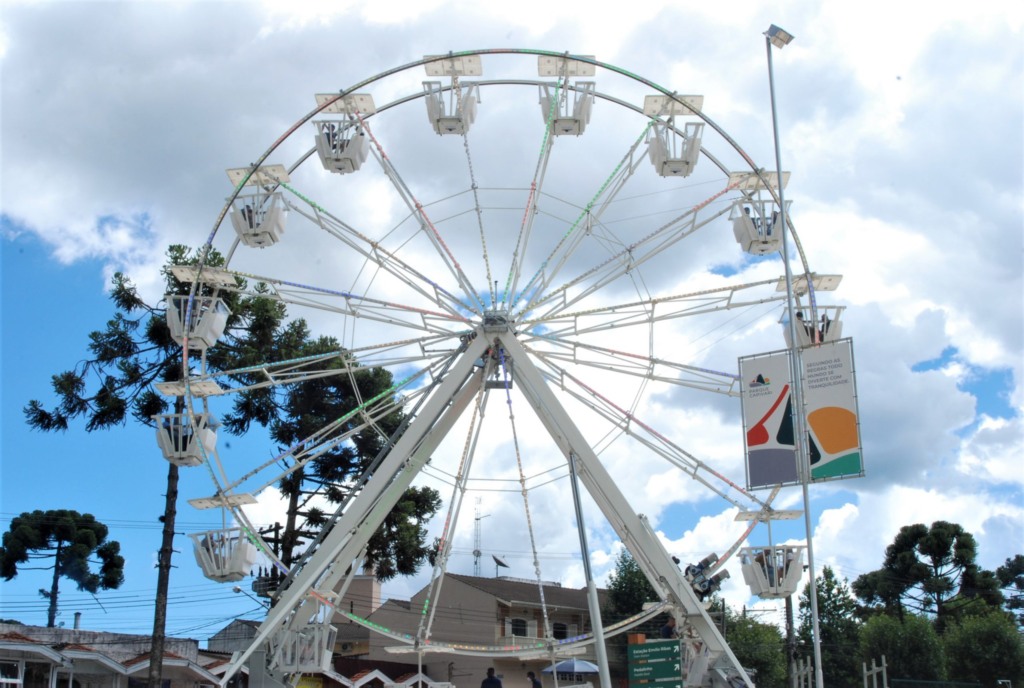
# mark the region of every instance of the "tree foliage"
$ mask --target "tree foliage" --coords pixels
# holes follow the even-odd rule
[[[1013,614],[1018,625],[1024,625],[1024,555],[1018,554],[1011,558],[1007,558],[1004,564],[997,568],[995,573],[1004,591],[1006,609]]]
[[[727,609],[726,639],[737,659],[744,668],[755,673],[752,677],[758,688],[784,688],[786,684],[787,666],[787,659],[783,634],[777,626],[763,623],[750,616],[740,616]]]
[[[172,338],[161,308],[144,304],[132,282],[123,273],[116,273],[112,280],[111,298],[117,310],[103,329],[90,332],[87,348],[90,357],[80,362],[74,368],[52,375],[50,384],[57,403],[49,409],[39,400],[30,400],[24,409],[27,423],[32,427],[44,431],[67,430],[71,421],[83,417],[86,431],[91,432],[123,425],[129,417],[143,424],[153,425],[152,416],[166,412],[169,403],[151,388],[154,383],[182,379],[180,347]],[[167,280],[168,294],[185,288],[168,274]],[[169,258],[184,260],[185,254],[173,247]]]
[[[824,566],[820,576],[816,578],[816,585],[823,678],[827,685],[855,685],[861,672],[858,650],[860,625],[855,615],[857,605],[845,579],[840,580],[829,566]],[[810,601],[810,583],[804,587],[799,603],[800,624],[798,634],[805,651],[809,656],[813,641],[813,626]]]
[[[217,292],[231,311],[224,335],[205,352],[208,371],[250,371],[230,374],[232,384],[244,390],[234,396],[234,405],[223,421],[223,429],[236,435],[248,432],[253,426],[264,427],[281,451],[291,457],[303,451],[303,443],[317,431],[341,419],[349,419],[337,432],[353,428],[361,419],[356,410],[365,400],[387,393],[392,385],[391,373],[381,368],[348,372],[354,359],[333,337],[314,337],[304,319],[290,319],[283,303],[271,297],[263,284],[244,292],[245,283],[239,278],[235,287]],[[87,432],[124,424],[129,418],[153,426],[153,416],[181,410],[182,397],[172,401],[154,391],[153,383],[181,381],[183,356],[166,323],[167,303],[148,305],[128,278],[120,273],[114,276],[111,295],[116,312],[103,329],[89,334],[89,358],[70,370],[52,376],[51,385],[57,403],[50,407],[35,399],[23,409],[29,426],[42,430],[66,430],[74,419],[83,418]],[[280,557],[290,565],[297,550],[330,520],[324,512],[326,505],[339,503],[353,492],[353,483],[388,445],[388,438],[402,426],[404,417],[400,409],[377,419],[345,443],[338,443],[305,465],[286,457],[287,473],[278,486],[288,502],[286,526],[276,544]],[[374,566],[381,580],[413,572],[429,555],[424,524],[440,505],[439,495],[430,488],[408,491],[369,544],[365,562]],[[323,375],[287,385],[267,386],[260,366],[312,356],[324,356]],[[184,245],[173,245],[167,251],[165,294],[187,296],[193,285],[177,280],[170,267],[197,264],[201,256]],[[222,266],[223,258],[213,250],[205,258],[206,266]],[[199,295],[213,295],[204,285]]]
[[[426,521],[441,507],[441,499],[436,490],[428,487],[410,487],[384,520],[367,545],[366,565],[374,571],[379,580],[388,580],[397,575],[409,576],[415,574],[424,561],[432,560],[436,553],[436,543],[427,544]]]
[[[615,564],[614,571],[609,575],[607,599],[604,612],[610,619],[617,620],[629,617],[642,611],[644,604],[659,600],[658,596],[646,576],[629,551],[624,548],[619,551]]]
[[[861,630],[860,652],[862,660],[870,664],[872,658],[880,663],[882,655],[886,657],[887,674],[890,679],[943,680],[945,676],[943,647],[932,623],[923,616],[907,613],[901,618],[889,615],[876,615],[869,619]]]
[[[40,589],[40,595],[49,600],[47,627],[54,627],[58,610],[59,580],[62,576],[75,582],[79,590],[91,593],[118,588],[123,582],[124,559],[120,555],[120,544],[116,541],[107,541],[108,527],[89,514],[83,514],[70,510],[35,511],[23,513],[12,520],[8,531],[4,533],[0,550],[0,576],[9,581],[19,574],[18,567],[31,561],[52,559],[52,565],[44,567],[53,571],[50,590]],[[93,563],[99,563],[99,571],[93,571]]]
[[[949,619],[957,617],[965,608],[978,604],[1000,606],[1003,602],[998,581],[993,573],[979,568],[975,563],[977,548],[975,538],[958,524],[936,521],[930,527],[920,524],[904,526],[886,550],[882,568],[857,577],[853,584],[854,593],[871,609],[902,617],[905,611],[934,615],[940,631]]]
[[[1013,622],[1003,613],[995,611],[967,616],[949,625],[942,637],[948,671],[948,679],[954,681],[979,682],[987,688],[997,688],[998,680],[1010,680],[1013,685],[1019,685],[1024,679],[1024,643]]]
[[[113,276],[111,295],[116,312],[103,329],[90,333],[88,348],[90,356],[74,368],[51,376],[51,386],[57,404],[48,410],[39,400],[31,400],[23,409],[28,425],[42,431],[67,430],[72,419],[84,418],[87,433],[123,425],[129,417],[144,425],[155,425],[154,417],[166,413],[172,402],[154,391],[154,383],[180,381],[183,376],[183,357],[167,323],[165,307],[147,305],[134,285],[122,272]],[[165,492],[162,537],[158,560],[158,572],[150,669],[147,685],[159,686],[164,642],[167,599],[175,530],[178,466],[170,462]],[[181,244],[168,248],[168,266],[164,268],[165,294],[181,296],[191,293],[191,285],[178,281],[169,266],[198,264],[200,256]],[[207,265],[220,266],[224,259],[212,250],[205,256]],[[183,399],[179,396],[173,403],[176,414],[184,411]],[[199,296],[210,296],[210,289],[203,287]],[[228,295],[229,306],[237,300],[233,295]]]
[[[220,370],[253,370],[233,375],[244,389],[235,398],[231,412],[224,416],[224,426],[236,435],[248,432],[253,424],[265,427],[282,454],[288,471],[278,486],[287,503],[287,522],[276,544],[281,560],[290,567],[309,540],[330,520],[324,509],[341,503],[355,493],[358,481],[365,478],[375,459],[388,449],[390,440],[402,429],[406,417],[399,407],[366,425],[359,411],[367,401],[389,393],[394,381],[390,372],[382,368],[359,369],[355,358],[333,337],[314,337],[304,319],[289,319],[281,303],[257,296],[241,303],[245,316],[244,325],[222,346],[213,347],[207,357],[210,367]],[[426,523],[442,504],[438,491],[424,486],[407,490],[368,543],[364,563],[382,582],[398,575],[411,575],[435,553],[434,547],[426,543]],[[322,358],[321,374],[294,384],[274,386],[260,385],[263,364],[280,361]],[[351,433],[350,440],[323,448],[311,440],[329,426],[337,433]],[[316,456],[307,462],[296,458],[312,452]]]

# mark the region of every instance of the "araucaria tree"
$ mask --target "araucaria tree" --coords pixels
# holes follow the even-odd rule
[[[940,633],[948,619],[955,618],[967,607],[979,604],[1000,607],[1003,601],[998,580],[992,572],[981,569],[976,565],[977,547],[975,539],[958,524],[936,521],[930,527],[920,524],[904,526],[886,550],[884,562],[880,569],[858,576],[852,587],[857,596],[871,608],[902,617],[905,609],[915,613],[933,615]]]
[[[12,520],[9,530],[4,533],[0,550],[0,576],[9,581],[18,575],[20,565],[32,562],[52,561],[51,565],[43,567],[53,570],[50,589],[40,589],[40,595],[49,601],[46,627],[54,627],[58,613],[59,581],[62,576],[76,582],[79,590],[91,593],[118,588],[123,582],[124,559],[120,555],[120,544],[116,541],[107,541],[108,527],[89,514],[83,514],[70,510],[36,511],[23,513]],[[93,563],[99,563],[99,571],[93,571]]]
[[[251,324],[209,351],[208,364],[216,370],[256,370],[235,375],[239,383],[252,386],[237,394],[232,411],[223,417],[224,426],[233,434],[245,434],[255,424],[266,428],[279,449],[287,448],[286,474],[277,485],[287,502],[285,527],[274,540],[281,561],[290,567],[304,547],[330,519],[323,508],[341,503],[354,490],[354,482],[388,446],[388,442],[403,425],[404,415],[399,407],[360,429],[362,418],[357,412],[362,401],[386,393],[393,383],[391,374],[382,368],[359,369],[354,359],[334,337],[313,337],[303,319],[286,321],[283,305],[267,298],[249,297],[239,305],[248,311]],[[413,575],[434,550],[426,543],[426,521],[440,508],[440,496],[435,489],[410,487],[368,543],[364,564],[382,581],[398,575]],[[323,374],[292,385],[262,386],[259,364],[276,361],[321,357],[332,360],[323,366]],[[307,451],[306,443],[325,427],[339,419],[346,419],[340,431],[354,431],[350,441],[334,445],[308,462],[295,459]]]
[[[123,426],[129,417],[142,424],[154,425],[153,416],[167,412],[171,406],[180,414],[182,401],[169,402],[152,388],[154,383],[180,380],[182,376],[181,348],[170,335],[164,308],[146,304],[131,281],[120,272],[113,277],[110,295],[116,310],[104,329],[89,333],[88,357],[74,368],[51,376],[51,387],[57,403],[49,409],[40,400],[31,400],[24,408],[26,421],[31,427],[45,431],[66,431],[73,420],[84,419],[87,432]],[[160,684],[165,633],[166,610],[173,545],[179,472],[177,464],[169,463],[165,494],[162,538],[158,559],[158,576],[148,685],[155,687]],[[186,246],[176,245],[168,249],[170,265],[193,262],[197,259]],[[166,269],[166,294],[189,294],[189,286],[180,282]],[[209,256],[212,265],[223,263],[219,256]]]
[[[998,567],[995,573],[1003,588],[1006,597],[1005,608],[1012,613],[1018,626],[1024,626],[1024,555],[1018,554],[1011,558],[1007,558],[1004,564]]]
[[[305,438],[329,419],[346,418],[364,400],[387,394],[392,385],[391,374],[381,368],[367,368],[351,374],[353,357],[334,338],[314,337],[303,319],[288,319],[284,304],[265,295],[262,284],[244,294],[240,277],[235,289],[225,287],[217,293],[230,312],[223,335],[205,353],[209,371],[243,370],[251,364],[266,364],[333,352],[337,371],[325,369],[323,375],[275,388],[257,384],[258,373],[228,373],[231,382],[245,389],[224,421],[224,427],[235,434],[247,433],[253,424],[268,430],[272,440],[296,454]],[[66,430],[71,421],[82,417],[89,432],[123,425],[129,418],[151,427],[162,414],[181,414],[185,409],[184,397],[166,397],[154,391],[154,383],[182,381],[182,347],[173,339],[167,321],[167,303],[148,305],[128,278],[120,273],[114,276],[111,297],[117,310],[104,329],[90,333],[89,358],[73,369],[51,377],[56,404],[49,409],[41,401],[31,400],[24,410],[28,424],[43,431]],[[341,502],[377,456],[388,448],[388,437],[403,428],[404,416],[399,408],[306,465],[292,464],[279,486],[288,501],[285,527],[276,542],[283,560],[290,564],[298,548],[331,521],[313,497],[320,494],[329,503]],[[414,572],[433,552],[426,542],[425,521],[439,509],[440,497],[432,488],[410,488],[368,545],[365,559],[381,579]],[[149,684],[159,686],[169,574],[171,569],[179,467],[169,462]],[[186,246],[176,245],[169,247],[165,295],[182,297],[188,295],[193,285],[177,280],[170,267],[197,263],[199,257]],[[205,257],[205,267],[222,266],[223,258],[213,251]],[[211,288],[203,286],[200,296],[212,296]]]

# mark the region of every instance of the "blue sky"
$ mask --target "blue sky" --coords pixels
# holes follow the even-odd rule
[[[131,425],[107,432],[85,433],[79,426],[64,433],[45,434],[27,429],[20,410],[26,400],[47,395],[49,374],[67,370],[85,355],[89,332],[103,325],[113,310],[98,281],[103,265],[93,260],[64,265],[52,260],[46,246],[29,235],[22,240],[5,243],[2,258],[3,326],[2,376],[3,380],[2,499],[5,531],[13,515],[37,509],[70,509],[93,514],[110,528],[110,539],[120,541],[126,561],[124,586],[92,597],[76,590],[71,582],[62,583],[59,623],[73,624],[74,611],[82,612],[82,627],[144,634],[152,631],[152,600],[156,582],[154,565],[160,541],[167,463],[156,448],[152,429]],[[239,614],[258,608],[255,602],[198,574],[186,537],[178,537],[175,577],[168,610],[174,619],[168,630],[187,637],[206,637]],[[49,586],[48,573],[26,570],[11,582],[2,584],[3,616],[45,626],[47,605],[34,590]],[[183,509],[178,521],[179,533],[218,526],[191,509]],[[41,278],[50,287],[39,290],[34,299],[11,298],[26,282]],[[17,333],[27,321],[36,323],[32,346],[26,346]],[[39,317],[40,313],[60,313],[60,317]]]
[[[927,15],[870,2],[846,8],[808,1],[765,4],[739,18],[731,8],[650,2],[627,16],[601,9],[552,8],[539,3],[488,9],[446,2],[389,5],[389,13],[359,5],[310,3],[285,9],[273,3],[5,3],[0,25],[2,140],[2,410],[0,528],[26,509],[69,508],[90,512],[110,527],[127,560],[124,587],[91,598],[63,585],[60,621],[70,625],[76,610],[90,629],[148,633],[167,466],[148,428],[45,434],[26,429],[21,409],[30,398],[47,399],[49,375],[72,367],[85,353],[88,335],[113,313],[105,291],[113,271],[125,271],[151,300],[157,300],[163,252],[169,242],[203,243],[230,190],[223,169],[246,165],[313,106],[313,93],[330,92],[423,56],[457,49],[527,47],[590,54],[662,84],[706,95],[705,108],[762,166],[773,166],[762,31],[773,21],[798,37],[776,56],[783,166],[794,174],[785,194],[813,270],[844,275],[828,302],[844,307],[844,332],[854,343],[867,477],[812,487],[816,559],[849,579],[876,567],[900,525],[944,519],[960,522],[978,538],[982,565],[993,568],[1024,549],[1022,345],[1022,150],[1022,9],[1001,1],[967,12],[957,3],[933,3]],[[622,488],[663,534],[668,550],[687,560],[727,548],[742,529],[731,508],[676,471],[621,456],[607,451],[609,467],[627,472]],[[738,401],[653,388],[643,407],[654,425],[710,464],[742,480]],[[203,639],[237,616],[259,611],[252,599],[201,577],[184,536],[177,537],[168,632]],[[655,263],[647,274],[652,290],[671,281],[771,279],[782,273],[779,258],[746,259],[730,241],[687,244],[671,263]],[[566,528],[566,506],[538,491],[532,502],[545,578],[583,586],[576,536]],[[529,539],[513,524],[522,506],[502,492],[480,490],[484,552],[506,557],[513,576],[533,577]],[[692,350],[696,360],[735,366],[735,357],[781,348],[777,311],[764,310],[746,329]],[[44,573],[27,571],[0,586],[0,617],[45,624]],[[406,130],[392,130],[384,141],[402,153],[417,194],[448,181]],[[218,515],[192,510],[183,500],[212,491],[202,471],[183,471],[178,532],[218,527]],[[308,261],[280,263],[281,278],[318,283],[320,242],[303,245],[297,221],[286,236]],[[397,222],[398,212],[368,180],[361,196],[338,196],[371,223]],[[618,546],[607,526],[594,519],[589,537],[597,575],[606,577]],[[222,448],[235,467],[267,459],[274,448],[257,433]],[[472,573],[472,499],[467,500],[451,569]],[[848,28],[883,11],[887,23],[875,26],[872,46],[860,46]],[[586,176],[588,166],[570,156],[553,160],[552,177]],[[424,575],[385,584],[385,595],[407,597],[426,582]],[[763,605],[746,596],[738,569],[724,590],[729,603]],[[776,526],[775,539],[799,541],[804,535],[802,521]],[[494,155],[534,163],[499,138],[490,140]],[[479,106],[480,129],[504,104],[486,96]],[[331,197],[326,174],[304,181],[321,199]],[[799,509],[799,490],[789,489],[776,504]],[[607,107],[599,103],[591,127],[599,137]],[[524,447],[537,450],[529,423],[523,419]],[[259,517],[273,519],[274,506],[262,504]],[[559,140],[554,151],[570,151],[575,142]],[[415,91],[423,77],[418,71],[407,80]],[[427,127],[417,108],[415,126]]]

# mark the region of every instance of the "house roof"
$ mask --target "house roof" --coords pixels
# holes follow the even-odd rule
[[[330,669],[327,670],[322,673],[344,686],[349,687],[353,686],[352,680]]]
[[[232,629],[246,628],[247,629],[257,629],[263,621],[247,619],[235,619],[221,628],[217,633],[217,635],[222,635],[228,632]]]
[[[414,684],[422,684],[428,686],[436,686],[438,683],[422,672],[410,672],[403,674],[393,680],[393,684],[398,685],[410,686]]]
[[[409,612],[412,608],[412,604],[411,600],[404,600],[392,598],[388,599],[370,614],[368,618],[373,619],[379,619],[381,614],[385,614],[396,610],[404,612]],[[353,634],[357,632],[353,631]]]
[[[200,682],[217,684],[220,680],[205,667],[172,652],[165,652],[161,663],[163,677],[168,678],[185,678],[194,680],[198,679]],[[129,674],[137,675],[148,669],[150,664],[150,656],[146,654],[125,662]]]
[[[540,588],[537,583],[505,578],[484,578],[448,573],[448,577],[480,590],[497,598],[508,605],[541,605]],[[549,608],[576,609],[583,611],[588,610],[587,593],[585,588],[564,588],[558,585],[545,584],[543,588],[544,604]],[[598,596],[601,603],[608,591],[598,589]]]
[[[111,638],[105,642],[115,642],[121,638],[129,649],[137,644],[139,636],[73,630],[21,626],[27,633],[6,630],[0,633],[0,656],[44,660],[60,666],[73,666],[87,673],[101,673],[125,675],[137,675],[147,670],[149,665],[149,653],[140,654],[122,662],[103,652],[98,651],[92,646],[79,642],[67,642],[63,639],[83,635],[99,638]],[[178,653],[168,650],[163,655],[164,676],[168,678],[181,678],[193,682],[216,684],[219,679],[204,667]],[[187,644],[195,641],[183,641]],[[30,633],[39,637],[25,634]]]
[[[383,683],[387,683],[392,682],[388,676],[378,669],[368,669],[357,673],[350,678],[351,684],[354,688],[358,688],[369,683],[374,680],[379,680]]]
[[[146,662],[148,663],[150,659],[150,653],[144,653],[124,662],[126,666],[130,667],[139,663]],[[171,660],[183,660],[186,659],[177,654],[166,650],[163,655],[164,662]]]
[[[120,664],[131,661],[141,653],[149,651],[153,640],[150,636],[78,629],[44,627],[0,622],[0,637],[16,638],[20,637],[23,644],[27,641],[51,648],[59,652],[69,651],[79,653],[78,659],[83,659],[82,654],[94,653],[97,658],[102,655]],[[167,637],[165,646],[168,653],[175,652],[182,656],[194,658],[199,642],[193,639]],[[96,647],[102,648],[102,652],[97,652]]]
[[[12,632],[6,632],[4,633],[0,633],[0,641],[22,642],[33,643],[38,642],[20,633]]]
[[[125,673],[126,668],[143,661],[148,663],[149,659],[148,653],[124,662],[119,662],[90,646],[82,643],[61,643],[51,644],[47,641],[40,640],[15,632],[0,633],[0,649],[10,651],[33,652],[46,655],[51,660],[58,663],[66,663],[69,658],[80,660],[92,661],[104,665],[121,673]],[[164,653],[165,660],[189,661],[172,652],[168,651]]]
[[[92,652],[96,652],[95,648],[91,646],[79,643],[70,643],[63,646],[63,651],[75,651]]]
[[[74,643],[61,648],[61,653],[67,657],[75,660],[75,667],[81,667],[90,664],[98,666],[115,673],[126,674],[127,670],[125,666],[114,659],[88,645]]]
[[[0,633],[0,649],[5,651],[43,656],[53,662],[64,665],[69,664],[67,658],[56,650],[38,641],[16,632]]]
[[[230,665],[230,661],[225,658],[215,658],[214,661],[202,665],[205,670],[216,676],[220,676],[224,674]],[[240,669],[240,673],[248,675],[248,665],[243,665]],[[207,651],[202,651],[207,655],[214,654]]]

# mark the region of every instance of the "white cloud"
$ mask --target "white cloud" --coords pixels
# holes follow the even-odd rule
[[[957,470],[972,479],[996,485],[1014,485],[1021,486],[1024,482],[1024,472],[1021,472],[1019,446],[1022,431],[1019,415],[1013,419],[983,417],[976,431],[964,441],[960,454]]]
[[[1024,508],[1011,496],[1001,498],[991,495],[980,501],[975,493],[952,494],[918,487],[894,486],[880,494],[860,494],[856,507],[848,504],[837,509],[823,512],[815,529],[815,550],[818,568],[826,564],[832,566],[839,574],[852,580],[881,566],[885,550],[902,526],[918,523],[930,524],[940,520],[959,524],[975,536],[979,544],[979,563],[989,567],[992,560],[1001,561],[1018,553],[1020,542],[1004,542],[992,537],[985,524],[1007,518],[1020,524],[1024,514]]]
[[[1022,10],[1018,3],[998,2],[965,10],[961,3],[941,2],[915,13],[878,2],[854,5],[796,2],[736,19],[735,8],[721,2],[688,9],[660,1],[631,11],[567,5],[479,5],[436,2],[372,6],[343,3],[202,3],[6,4],[0,38],[3,77],[3,197],[5,243],[36,236],[64,264],[99,259],[108,273],[124,269],[148,295],[159,297],[159,268],[168,242],[203,243],[231,190],[223,169],[249,164],[313,106],[313,93],[335,91],[429,53],[483,46],[535,46],[595,55],[669,88],[707,96],[705,110],[762,165],[773,166],[762,31],[772,21],[796,33],[797,41],[775,56],[784,164],[794,174],[786,195],[812,271],[844,274],[838,292],[817,295],[822,303],[844,306],[844,334],[854,338],[867,478],[814,489],[818,559],[852,578],[875,567],[899,526],[943,518],[974,532],[987,556],[1000,557],[1021,518],[1022,391],[1021,158]],[[622,436],[600,452],[620,488],[665,534],[669,550],[698,557],[738,538],[730,504]],[[587,382],[711,467],[742,483],[741,437],[736,400],[653,383],[641,385],[594,369]],[[496,216],[509,229],[490,247],[496,278],[504,280],[539,147],[513,136],[519,126],[542,127],[535,88],[524,94],[485,92],[471,137],[480,187],[516,186]],[[485,548],[511,558],[516,576],[534,575],[504,404],[494,402],[476,462],[496,483],[474,483],[458,528],[455,564],[471,567],[473,496],[483,496]],[[543,577],[583,584],[563,470],[544,486],[544,472],[563,461],[516,396],[517,423]],[[777,278],[780,261],[743,262],[724,217],[645,268],[642,281],[619,280],[608,292],[676,294],[733,282]],[[369,289],[391,301],[404,285],[349,255],[293,212],[281,248],[240,256],[254,272],[345,290]],[[654,338],[653,355],[730,372],[738,355],[781,348],[777,303],[744,310],[737,319],[685,318]],[[429,202],[465,182],[464,150],[430,133],[421,102],[370,123],[419,201]],[[313,160],[296,173],[296,186],[370,236],[407,233],[417,225],[381,175],[328,176]],[[602,184],[611,162],[598,152],[580,162],[569,155],[633,122],[599,101],[585,138],[556,141],[547,188]],[[683,202],[660,186],[644,160],[637,172],[650,192],[609,209],[606,219],[620,237]],[[616,539],[585,500],[595,567],[606,577],[614,559]],[[1010,370],[1012,389],[981,412],[969,384],[976,375]],[[379,323],[346,324],[329,311],[309,315],[317,330],[356,341]],[[421,88],[418,69],[372,89],[379,105]],[[537,256],[546,231],[581,209],[551,201],[538,221]],[[271,155],[271,162],[292,162],[313,143],[308,125]],[[647,329],[601,338],[602,346],[643,352]],[[445,236],[460,259],[475,240],[472,217]],[[444,272],[422,244],[408,243],[404,254],[433,276]],[[587,437],[605,438],[609,428],[569,405]],[[458,460],[467,437],[462,425],[444,446],[446,459]],[[440,223],[466,207],[439,201],[427,213]],[[740,158],[707,132],[704,144],[731,165]],[[608,251],[589,240],[576,257],[603,261]],[[487,69],[509,74],[512,57],[488,55]],[[279,505],[262,502],[253,519],[280,520]],[[729,599],[747,600],[736,570],[726,589]],[[916,369],[952,350],[956,352],[940,370]],[[871,17],[869,44],[853,30]],[[638,99],[649,88],[615,82]],[[581,269],[574,264],[557,274],[558,285]],[[740,271],[729,279],[710,272],[725,265]],[[394,582],[391,588],[410,594],[417,582]],[[226,247],[231,228],[223,227],[214,243]],[[442,478],[429,477],[446,497],[451,489]],[[665,522],[683,512],[693,523]],[[479,284],[481,266],[465,267]],[[792,490],[779,503],[796,504]]]

